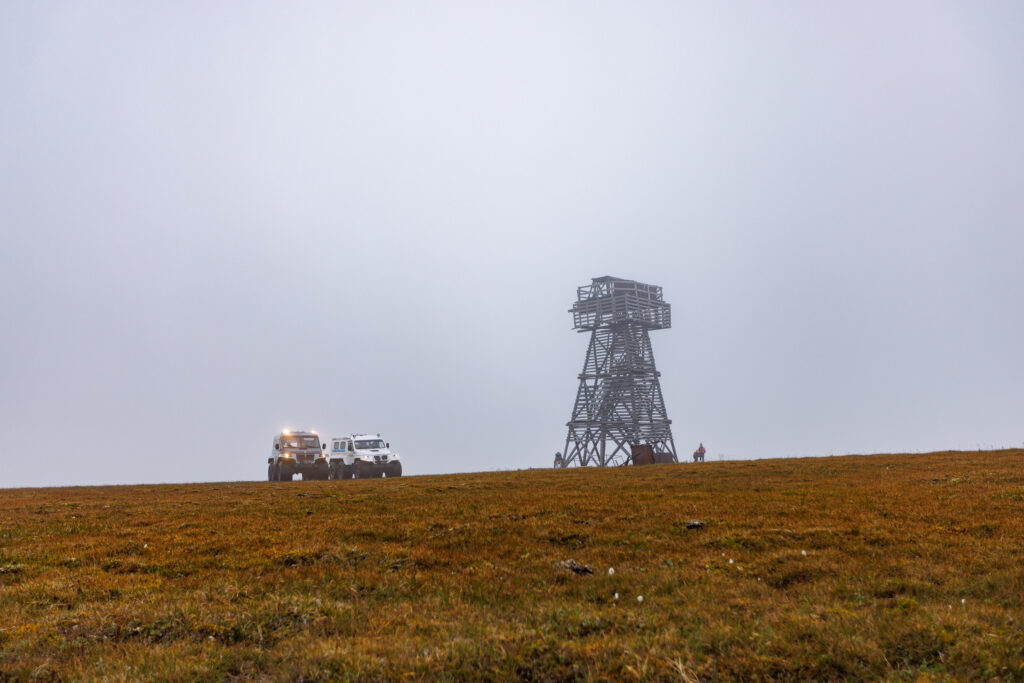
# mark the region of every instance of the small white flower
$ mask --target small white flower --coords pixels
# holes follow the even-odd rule
[[[962,598],[961,601],[962,604],[965,604],[966,603],[966,599],[964,598]]]
[[[731,557],[728,562],[729,564],[733,564],[734,562],[734,561]]]
[[[801,552],[802,556],[807,556],[807,554],[806,550],[802,550]]]
[[[638,595],[637,597],[637,601],[638,603],[642,603],[644,599],[645,598],[641,595]]]
[[[614,568],[609,567],[608,571],[608,575],[611,576],[612,576],[616,573],[615,572]]]
[[[613,597],[614,600],[618,600],[619,598],[619,594],[616,592]]]

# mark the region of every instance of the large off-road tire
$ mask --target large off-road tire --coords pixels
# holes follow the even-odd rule
[[[276,480],[277,473],[276,472],[274,463],[270,463],[268,466],[268,481],[272,482]]]
[[[401,462],[395,462],[388,465],[387,476],[389,478],[402,476],[402,467]]]
[[[347,480],[354,478],[353,465],[352,467],[341,464],[340,469],[340,474],[339,478]]]
[[[317,468],[316,479],[323,481],[327,481],[330,477],[329,465],[325,464]]]
[[[280,462],[278,465],[278,481],[292,481],[293,477],[293,472],[289,466]]]

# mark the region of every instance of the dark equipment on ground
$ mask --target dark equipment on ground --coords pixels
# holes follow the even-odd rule
[[[647,465],[656,463],[652,445],[646,444],[636,444],[631,446],[632,465]]]
[[[674,463],[671,453],[654,453],[654,446],[649,443],[630,443],[630,451],[633,457],[632,461],[634,465],[652,465],[656,463]]]
[[[630,444],[631,456],[631,461],[633,465],[646,465],[660,463],[669,463],[674,462],[670,453],[654,452],[654,446],[650,444]]]

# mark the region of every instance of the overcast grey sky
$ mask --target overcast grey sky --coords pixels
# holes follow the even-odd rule
[[[676,441],[685,455],[702,439],[712,459],[1011,446],[1024,444],[1024,192],[1024,4],[1017,2],[375,2],[360,3],[12,2],[0,3],[0,429],[5,435],[0,486],[263,479],[272,436],[281,427],[382,432],[403,455],[407,474],[546,466],[562,445],[586,345],[567,312],[578,286],[604,274],[660,284],[673,307],[675,328],[651,334]]]

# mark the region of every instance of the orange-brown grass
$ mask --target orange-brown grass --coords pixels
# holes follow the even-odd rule
[[[282,679],[379,678],[508,678],[805,679],[941,676],[1023,678],[1024,668],[1024,450],[687,464],[599,470],[525,471],[340,482],[248,483],[0,490],[0,678],[246,678]],[[557,566],[569,558],[590,566],[594,575],[576,575]],[[705,522],[702,529],[686,529],[690,518]]]

